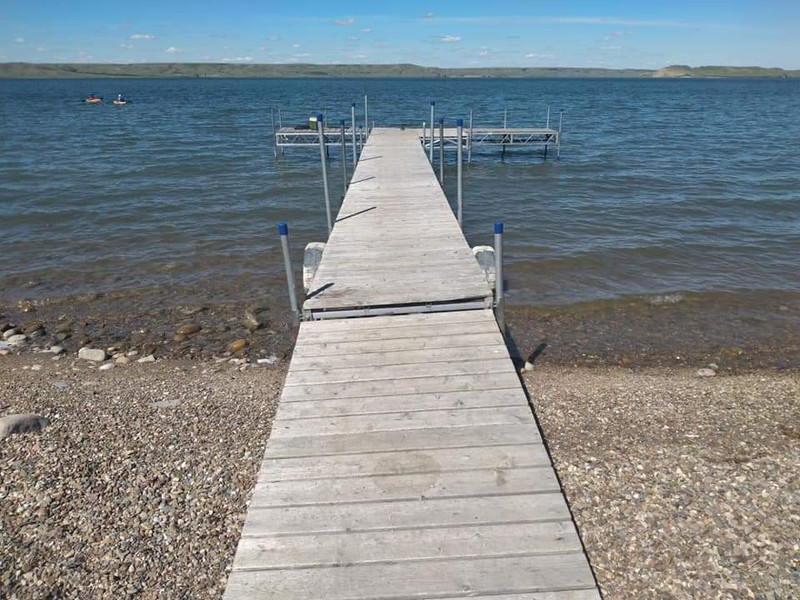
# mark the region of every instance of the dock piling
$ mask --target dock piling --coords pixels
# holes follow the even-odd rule
[[[323,116],[320,112],[317,117],[317,125],[319,141],[321,162],[322,175],[325,201],[327,218],[328,232],[330,236],[333,227],[329,191],[326,158],[326,146],[324,132],[324,125]]]
[[[341,154],[343,174],[343,184],[342,199],[345,195],[348,187],[347,168],[347,160],[346,137],[346,124],[345,120],[341,120],[340,124],[341,128]]]
[[[508,113],[507,109],[504,109],[504,123],[503,128],[504,130],[507,129],[507,119]]]
[[[457,217],[459,225],[463,231],[463,188],[462,181],[463,141],[463,120],[458,118],[457,123]]]
[[[503,271],[503,241],[504,225],[502,221],[497,221],[494,225],[495,274],[495,314],[498,324],[504,336],[506,332],[506,326],[504,310]]]
[[[354,172],[357,164],[358,158],[358,151],[356,141],[355,103],[351,103],[351,133],[352,155],[352,160]]]
[[[430,101],[430,120],[431,132],[430,136],[429,159],[430,163],[433,164],[433,159],[434,147],[433,149],[434,141],[434,131],[433,131],[435,120],[435,101]]]
[[[271,116],[272,133],[273,143],[273,153],[275,158],[277,159],[277,135],[275,125],[274,108],[270,108]]]
[[[278,130],[279,132],[282,128],[282,116],[280,107],[279,106],[277,110],[278,124]],[[281,155],[285,154],[285,150],[282,145],[281,148]]]
[[[473,128],[473,111],[474,110],[470,109],[469,123],[469,127],[468,152],[468,161],[467,159],[468,164],[471,164],[472,150]]]
[[[560,151],[562,131],[563,121],[563,116],[564,112],[562,108],[559,117],[559,125],[557,145],[557,160],[560,160]]]
[[[291,263],[288,232],[288,224],[282,221],[278,226],[285,268],[293,326],[299,325],[299,313],[293,272]]]
[[[444,184],[444,118],[440,118],[439,121],[439,176],[440,184]]]
[[[364,98],[364,114],[365,134],[368,138],[369,132],[368,109],[368,97],[365,93]]]
[[[551,108],[548,104],[547,110],[546,127],[548,130],[550,126],[550,114]]]

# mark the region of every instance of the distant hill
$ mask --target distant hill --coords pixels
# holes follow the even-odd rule
[[[704,67],[672,66],[654,71],[637,69],[559,68],[452,68],[424,67],[411,64],[362,64],[354,65],[274,64],[182,63],[101,64],[97,63],[0,63],[0,78],[8,79],[125,78],[370,78],[378,77],[399,78],[578,78],[605,77],[627,78],[646,77],[799,77],[800,72],[756,67]]]
[[[735,77],[758,78],[769,78],[800,77],[800,70],[786,70],[778,68],[748,67],[713,66],[690,67],[683,65],[671,65],[642,76],[657,78],[730,78]]]

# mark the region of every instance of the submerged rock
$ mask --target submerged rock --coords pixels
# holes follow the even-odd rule
[[[712,377],[716,376],[716,372],[714,369],[708,368],[701,368],[695,373],[699,377]]]
[[[97,349],[82,347],[78,353],[78,357],[82,359],[98,362],[101,362],[107,359],[106,351],[102,349]]]
[[[182,325],[176,328],[176,334],[179,335],[188,336],[198,332],[202,329],[201,325],[195,323],[191,323]]]

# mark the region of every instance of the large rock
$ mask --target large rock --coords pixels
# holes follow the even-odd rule
[[[84,347],[79,350],[78,355],[79,358],[92,361],[99,362],[106,360],[107,356],[106,351],[102,349],[98,349],[88,348]]]
[[[11,337],[18,334],[20,332],[15,328],[10,328],[8,329],[2,333],[2,336],[3,340],[7,340]]]
[[[18,434],[41,431],[49,422],[48,419],[35,414],[27,413],[21,414],[13,414],[0,418],[0,440],[14,434]]]
[[[16,334],[7,338],[7,342],[13,346],[19,346],[23,345],[28,338],[25,334]]]

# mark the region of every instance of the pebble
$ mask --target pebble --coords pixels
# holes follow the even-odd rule
[[[719,368],[718,364],[714,363],[710,363],[706,366],[710,369],[714,370],[715,372],[719,370]]]
[[[40,323],[36,322],[34,323],[30,323],[22,327],[22,333],[26,334],[30,337],[36,337],[44,335],[45,331],[44,326]]]
[[[716,376],[716,372],[714,369],[710,368],[700,368],[695,374],[699,377],[712,377]]]
[[[30,367],[31,372],[32,371],[39,371],[42,369],[42,365],[38,364],[35,364]]]
[[[55,330],[57,333],[70,333],[74,324],[70,321],[58,324]]]
[[[151,363],[156,361],[155,357],[151,354],[148,355],[138,359],[136,363]]]
[[[118,365],[125,365],[130,363],[130,359],[126,356],[120,356],[115,359],[115,363]]]
[[[25,334],[16,334],[7,338],[7,342],[13,346],[19,346],[23,345],[28,338]]]
[[[0,348],[0,356],[5,356],[11,353],[11,351],[6,348]]]
[[[273,355],[264,358],[260,358],[256,360],[257,364],[275,364],[279,362],[280,360],[277,356]]]
[[[262,324],[259,320],[254,312],[250,310],[246,310],[243,317],[242,322],[246,329],[250,331],[254,331],[260,328]]]
[[[140,353],[136,350],[131,350],[125,355],[128,357],[134,357],[138,355]]]
[[[49,352],[53,354],[58,355],[64,352],[64,348],[60,346],[56,345],[50,347]]]
[[[17,302],[17,308],[25,313],[35,312],[35,307],[31,301],[26,299],[24,299]]]
[[[246,347],[247,343],[245,339],[237,339],[229,344],[227,347],[228,352],[234,354],[242,350]]]
[[[2,336],[3,340],[7,340],[11,337],[18,334],[19,332],[17,329],[12,327],[3,332]]]
[[[115,367],[114,363],[109,362],[100,366],[98,370],[103,371],[107,371],[112,369]]]
[[[19,434],[39,431],[45,427],[49,422],[47,419],[36,414],[29,413],[11,414],[0,419],[0,441],[12,434]]]
[[[176,328],[176,334],[186,336],[191,335],[198,332],[202,329],[201,325],[195,323],[191,323],[182,325]]]
[[[173,337],[173,341],[176,342],[184,342],[188,339],[187,335],[183,334],[175,334]]]
[[[106,360],[107,356],[105,350],[101,349],[95,349],[83,347],[79,350],[78,355],[79,358],[92,361],[99,362]]]
[[[530,361],[526,361],[523,367],[523,371],[529,372],[534,370],[534,366]]]

